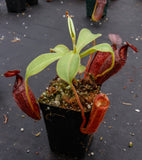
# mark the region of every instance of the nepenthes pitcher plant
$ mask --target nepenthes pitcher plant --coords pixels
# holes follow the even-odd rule
[[[127,58],[127,53],[128,47],[132,48],[136,52],[138,51],[134,46],[126,42],[127,43],[119,48],[117,47],[121,45],[122,41],[119,35],[113,34],[109,34],[109,38],[112,43],[112,45],[105,44],[95,45],[91,48],[81,53],[80,52],[84,47],[95,39],[101,36],[100,34],[92,34],[89,30],[85,29],[81,30],[78,38],[77,45],[75,42],[76,37],[75,32],[74,26],[72,20],[69,15],[67,15],[68,19],[68,24],[70,35],[72,39],[73,45],[73,49],[71,52],[65,45],[58,45],[52,50],[56,53],[51,53],[43,54],[32,61],[27,68],[26,77],[25,75],[25,80],[19,75],[20,71],[18,70],[9,71],[5,73],[5,77],[10,77],[17,76],[13,88],[13,96],[17,104],[27,115],[36,120],[40,120],[40,112],[38,104],[30,88],[27,83],[29,77],[38,73],[41,71],[54,61],[58,60],[57,67],[57,73],[59,77],[68,83],[71,87],[74,93],[79,106],[81,110],[82,119],[83,119],[82,123],[80,127],[80,131],[85,134],[90,134],[96,132],[99,126],[102,121],[109,106],[109,100],[107,96],[103,93],[99,93],[94,99],[88,123],[86,125],[86,119],[83,107],[80,101],[80,99],[76,90],[72,83],[73,80],[78,72],[80,65],[80,59],[90,54],[90,57],[84,73],[84,79],[89,77],[90,73],[94,78],[96,84],[101,86],[105,81],[115,74],[125,65]],[[88,35],[88,38],[83,38],[87,36],[85,35]],[[69,71],[67,70],[69,67]],[[65,53],[61,52],[64,51]]]

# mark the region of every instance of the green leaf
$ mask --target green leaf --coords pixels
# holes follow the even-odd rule
[[[34,59],[28,66],[26,70],[25,80],[27,81],[29,77],[34,75],[40,72],[44,69],[49,65],[63,56],[65,53],[57,53],[59,54],[53,53],[45,53],[47,54],[43,54]]]
[[[75,40],[76,37],[75,28],[72,20],[69,16],[68,19],[68,25],[69,31],[71,38]]]
[[[79,74],[83,73],[86,69],[87,68],[83,65],[80,65],[79,69],[78,73],[79,71]]]
[[[106,52],[114,53],[112,47],[107,43],[104,43],[94,46],[87,50],[81,53],[80,56],[82,58],[92,53],[97,51]]]
[[[88,44],[94,40],[101,36],[101,34],[94,34],[89,30],[85,28],[81,30],[79,34],[79,37],[78,38],[76,47],[77,53],[81,53],[79,52]]]
[[[58,76],[69,84],[71,84],[73,79],[76,75],[78,72],[80,64],[80,58],[79,54],[75,54],[71,52],[72,53],[64,55],[58,62],[57,65],[57,72]]]
[[[61,44],[56,46],[52,49],[49,50],[52,52],[61,53],[65,53],[69,52],[69,48],[66,46]]]

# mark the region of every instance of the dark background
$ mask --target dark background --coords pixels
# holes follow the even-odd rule
[[[142,0],[122,0],[110,1],[107,16],[99,22],[95,23],[86,17],[86,5],[85,0],[54,0],[48,4],[45,0],[39,0],[39,5],[32,7],[28,7],[24,13],[8,13],[5,2],[4,0],[0,0],[0,160],[63,160],[80,159],[76,157],[70,158],[63,155],[57,155],[51,152],[49,146],[43,118],[37,122],[26,116],[23,118],[24,113],[16,106],[12,96],[12,86],[14,82],[14,78],[10,78],[6,79],[3,75],[8,70],[21,69],[21,75],[24,76],[26,67],[32,59],[42,53],[48,53],[50,48],[62,43],[71,48],[72,46],[70,37],[68,33],[67,22],[65,15],[66,10],[72,15],[74,16],[73,20],[76,27],[77,34],[81,28],[88,28],[94,33],[102,33],[103,36],[96,41],[96,43],[109,42],[108,37],[108,33],[117,33],[122,37],[123,41],[127,41],[136,46],[140,53],[136,53],[129,49],[127,62],[123,69],[117,74],[104,83],[102,88],[102,92],[107,93],[110,99],[110,108],[107,113],[103,122],[94,136],[94,139],[92,145],[82,160],[141,160],[142,156],[142,105],[141,101],[142,97],[142,46]],[[55,64],[52,64],[41,73],[33,77],[28,81],[37,98],[55,75]],[[11,43],[14,37],[20,38],[21,42]],[[4,124],[4,114],[6,114],[8,118],[7,124]],[[133,141],[133,147],[129,149],[129,142]],[[34,135],[40,132],[42,133],[37,137]],[[84,59],[83,61],[84,65],[87,59]],[[21,128],[25,128],[23,132],[21,132]],[[104,137],[102,141],[100,141],[100,137]]]

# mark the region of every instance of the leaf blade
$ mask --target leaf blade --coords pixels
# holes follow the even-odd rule
[[[56,46],[52,49],[49,50],[52,52],[61,53],[65,53],[69,52],[69,48],[67,46],[60,44]]]
[[[72,53],[64,55],[58,62],[57,65],[57,72],[58,76],[69,84],[71,84],[73,79],[76,75],[78,72],[80,64],[80,56],[77,54]]]
[[[82,58],[94,52],[99,51],[104,52],[108,52],[113,53],[113,50],[111,46],[107,43],[103,43],[92,47],[85,51],[80,54],[81,59]]]
[[[71,38],[75,40],[76,38],[76,34],[74,25],[72,20],[71,17],[68,16],[68,25],[69,31]]]
[[[55,54],[57,53],[47,53],[43,54],[35,58],[28,66],[26,70],[25,80],[27,81],[29,77],[30,77],[42,71],[43,70],[49,65],[63,56],[65,53]]]
[[[79,74],[82,74],[86,69],[87,68],[83,65],[80,65],[79,69],[78,73],[79,71]]]
[[[77,53],[81,53],[79,52],[88,44],[94,40],[101,36],[101,34],[94,34],[89,30],[85,28],[84,28],[80,31],[79,36],[77,41],[76,50],[77,48]]]

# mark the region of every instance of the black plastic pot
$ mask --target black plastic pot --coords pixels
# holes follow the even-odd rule
[[[96,1],[97,0],[86,0],[86,8],[87,16],[90,17],[91,17],[93,12]],[[104,9],[103,16],[106,16],[107,12],[107,8],[108,6],[109,0],[107,0],[107,4],[106,4]]]
[[[6,4],[7,6],[8,12],[15,12],[19,13],[25,11],[26,7],[26,0],[6,0]]]
[[[26,0],[26,2],[30,5],[37,5],[38,4],[38,0]]]
[[[44,104],[40,104],[46,126],[49,142],[51,150],[58,153],[62,153],[66,154],[79,156],[83,156],[83,155],[89,146],[89,145],[91,141],[92,135],[90,135],[84,134],[80,132],[80,126],[82,122],[81,112],[79,112],[67,109],[68,110],[57,107],[49,106]],[[88,112],[84,115],[86,115],[87,121],[88,121],[90,113],[91,112]]]

